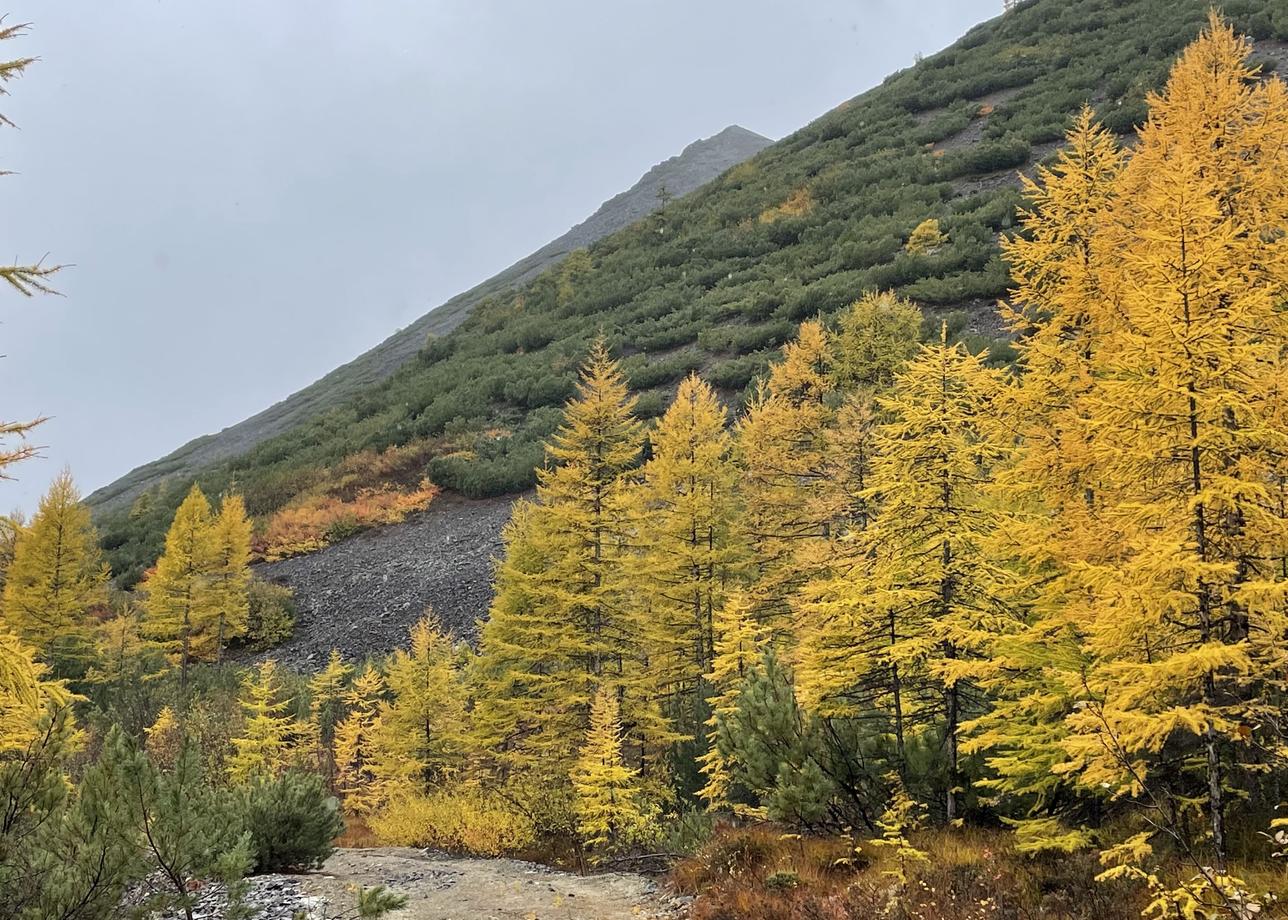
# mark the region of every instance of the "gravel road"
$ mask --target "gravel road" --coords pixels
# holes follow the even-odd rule
[[[580,876],[510,859],[454,858],[406,848],[365,848],[338,850],[318,872],[294,877],[305,895],[330,901],[333,909],[352,903],[349,887],[383,885],[408,897],[407,907],[392,916],[391,920],[644,920],[682,917],[687,909],[682,900],[668,896],[651,880],[637,874],[611,873]]]

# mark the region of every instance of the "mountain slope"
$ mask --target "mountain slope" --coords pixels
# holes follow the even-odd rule
[[[247,452],[201,471],[201,483],[215,493],[235,483],[255,514],[265,515],[326,482],[342,459],[414,442],[431,457],[426,472],[441,486],[469,496],[508,494],[526,489],[590,340],[603,333],[625,367],[645,418],[660,413],[681,376],[696,368],[724,392],[734,407],[804,317],[832,314],[867,289],[894,289],[918,302],[973,348],[991,347],[996,362],[1009,360],[994,305],[1010,283],[998,244],[1022,201],[1017,172],[1030,171],[1058,146],[1074,112],[1093,103],[1108,126],[1126,136],[1143,117],[1145,92],[1160,86],[1176,53],[1196,36],[1207,15],[1208,0],[1030,0],[1015,11],[974,28],[958,42],[822,116],[704,187],[593,245],[587,258],[544,271],[516,290],[488,297],[451,333],[435,340],[391,377]],[[169,514],[188,483],[178,475],[140,513],[100,515],[109,555],[118,571],[136,570],[154,555]],[[1279,0],[1233,0],[1225,6],[1238,28],[1254,36],[1267,64],[1282,58],[1288,34],[1288,7]],[[908,253],[903,245],[914,228],[929,218],[938,220],[947,240],[931,252]]]
[[[712,137],[693,142],[678,155],[653,166],[635,185],[605,202],[589,218],[500,273],[439,306],[368,351],[296,393],[253,416],[216,434],[195,439],[163,458],[140,467],[89,495],[88,502],[97,509],[110,509],[131,501],[141,492],[168,477],[191,477],[203,468],[239,454],[329,408],[338,405],[363,388],[383,381],[420,350],[429,335],[444,335],[455,329],[478,303],[519,286],[564,259],[571,251],[586,247],[644,217],[662,205],[661,190],[673,197],[686,195],[768,146],[772,141],[739,126],[730,126]]]

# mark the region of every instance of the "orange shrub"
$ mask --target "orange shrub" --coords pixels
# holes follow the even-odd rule
[[[425,509],[440,490],[425,479],[412,491],[403,491],[391,485],[359,488],[350,500],[331,494],[304,496],[272,516],[263,535],[263,557],[270,561],[315,551],[366,528],[403,521],[411,512]]]

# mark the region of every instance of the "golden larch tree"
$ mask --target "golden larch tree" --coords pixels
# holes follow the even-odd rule
[[[1078,622],[1088,594],[1081,580],[1086,564],[1117,555],[1121,542],[1103,511],[1109,494],[1091,448],[1101,434],[1087,399],[1096,385],[1094,360],[1106,331],[1117,323],[1111,267],[1116,256],[1104,243],[1125,153],[1087,108],[1078,116],[1054,165],[1040,168],[1035,180],[1024,179],[1028,202],[1019,215],[1022,232],[1002,243],[1016,283],[1004,312],[1014,332],[1020,372],[1018,383],[1003,390],[998,416],[1018,445],[996,475],[992,489],[1001,517],[989,551],[999,561],[1007,561],[1005,591],[1013,609],[1026,611],[1022,624],[993,646],[997,672],[989,686],[994,706],[973,725],[968,750],[984,752],[992,774],[980,783],[1023,817],[1014,820],[1021,847],[1065,849],[1085,842],[1085,836],[1051,819],[1056,803],[1075,804],[1068,775],[1056,767],[1064,762],[1065,719],[1081,697],[1080,674],[1085,661]]]
[[[693,374],[681,382],[675,399],[650,436],[653,456],[642,469],[639,486],[631,491],[629,501],[635,516],[636,551],[625,560],[633,600],[639,607],[640,633],[648,654],[649,693],[670,701],[673,708],[690,706],[690,720],[701,712],[707,693],[705,677],[713,668],[715,619],[738,575],[743,554],[734,527],[738,513],[736,494],[737,471],[732,461],[732,437],[726,426],[726,412],[712,389]]]
[[[251,542],[252,529],[242,497],[234,492],[223,496],[214,524],[215,554],[211,576],[212,602],[215,606],[214,659],[217,663],[222,661],[225,646],[228,640],[245,636],[248,628]]]
[[[994,593],[999,576],[984,553],[985,542],[996,522],[983,491],[1000,452],[990,437],[986,419],[1001,381],[985,367],[982,358],[948,342],[945,326],[937,343],[925,346],[897,378],[890,395],[880,402],[891,417],[878,430],[871,493],[880,499],[880,512],[863,536],[871,550],[871,578],[855,579],[856,607],[870,602],[889,616],[890,641],[885,653],[899,669],[902,683],[893,702],[905,732],[913,725],[938,724],[948,778],[943,807],[947,821],[958,819],[962,776],[958,765],[962,724],[981,705],[975,681],[989,654],[989,637],[1004,630],[1004,617]]]
[[[643,821],[636,771],[626,765],[623,757],[621,718],[615,690],[606,686],[596,694],[592,704],[589,728],[571,774],[579,832],[584,843],[591,847],[603,847],[621,841],[624,835],[639,827]]]
[[[346,696],[349,712],[335,729],[335,756],[337,768],[337,790],[350,813],[361,815],[370,813],[384,802],[383,791],[378,787],[372,768],[375,759],[374,736],[388,689],[382,674],[369,665],[354,680]]]
[[[595,342],[583,367],[576,395],[565,407],[563,423],[547,446],[548,464],[538,471],[537,501],[518,510],[506,532],[507,554],[497,573],[497,590],[488,623],[482,629],[477,677],[488,686],[480,695],[479,729],[503,756],[517,754],[511,745],[521,740],[525,749],[541,748],[566,761],[584,732],[595,687],[604,679],[622,686],[638,678],[642,665],[636,625],[622,596],[621,560],[629,545],[623,477],[637,462],[641,447],[641,426],[633,414],[635,402],[602,340]],[[661,727],[651,702],[634,694],[624,705],[632,722],[648,732]]]
[[[1098,429],[1093,458],[1113,492],[1105,512],[1123,542],[1118,555],[1090,567],[1086,580],[1095,598],[1082,626],[1091,659],[1084,707],[1068,719],[1075,732],[1065,743],[1085,782],[1125,795],[1162,794],[1172,803],[1202,802],[1215,870],[1224,874],[1229,844],[1226,820],[1233,785],[1249,783],[1240,754],[1250,745],[1279,751],[1277,698],[1284,668],[1285,579],[1268,561],[1284,546],[1286,523],[1271,496],[1271,481],[1288,444],[1279,413],[1276,374],[1288,337],[1282,305],[1288,297],[1288,189],[1288,92],[1280,79],[1259,82],[1246,62],[1252,48],[1214,14],[1208,29],[1179,59],[1163,92],[1150,97],[1150,117],[1119,180],[1105,244],[1114,254],[1117,321],[1092,356],[1097,383],[1087,400]],[[1180,775],[1161,764],[1183,753]]]
[[[432,784],[447,779],[462,766],[467,729],[466,694],[455,644],[431,611],[410,629],[410,648],[395,650],[388,663],[386,681],[394,699],[382,707],[373,740],[373,774],[388,796],[421,793]]]
[[[165,643],[179,664],[181,685],[186,686],[189,664],[206,648],[213,654],[213,642],[209,641],[217,626],[219,613],[219,598],[212,581],[218,557],[218,545],[210,505],[198,485],[194,485],[178,508],[167,534],[164,550],[153,571],[144,583],[146,620],[145,624],[148,634]]]
[[[234,783],[245,784],[257,779],[271,779],[287,767],[292,747],[292,737],[296,731],[295,721],[288,713],[291,701],[283,697],[283,691],[275,660],[266,660],[246,677],[240,702],[244,720],[240,733],[232,738],[233,753],[228,762],[228,776]]]
[[[22,530],[14,548],[14,556],[5,580],[2,609],[5,623],[59,672],[82,672],[93,652],[93,636],[88,612],[106,601],[107,570],[98,548],[98,539],[87,508],[83,505],[70,473],[64,469],[51,484],[30,524]]]

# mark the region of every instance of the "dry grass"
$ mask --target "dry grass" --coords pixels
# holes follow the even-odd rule
[[[1032,920],[1039,917],[1066,920],[1136,920],[1142,906],[1140,893],[1124,885],[1107,885],[1093,881],[1099,866],[1091,854],[1047,860],[1028,859],[1013,853],[1007,833],[992,831],[930,832],[916,842],[931,858],[913,873],[905,886],[886,871],[895,868],[880,850],[860,843],[859,852],[846,862],[852,846],[840,838],[797,838],[770,827],[722,828],[702,852],[674,867],[670,881],[678,891],[696,896],[692,920],[922,920]]]
[[[380,846],[381,842],[361,817],[347,816],[345,824],[345,829],[335,841],[336,846],[342,848],[360,848]]]
[[[804,217],[811,213],[814,207],[814,201],[809,187],[801,187],[796,189],[782,202],[776,206],[764,210],[759,216],[760,223],[764,224],[773,223],[781,219]]]

